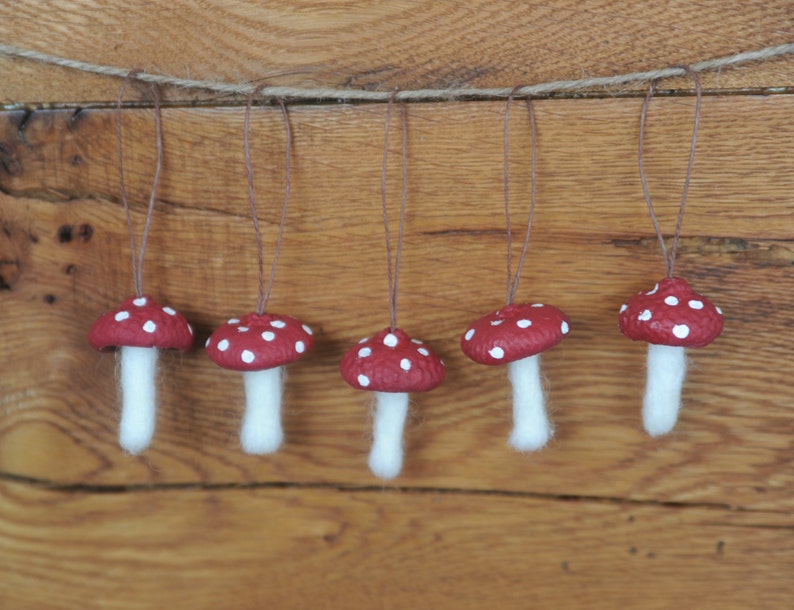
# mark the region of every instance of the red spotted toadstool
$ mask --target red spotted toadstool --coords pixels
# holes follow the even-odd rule
[[[104,314],[97,319],[90,330],[88,337],[89,343],[97,350],[117,346],[120,354],[120,386],[122,397],[122,408],[119,432],[119,444],[131,454],[138,454],[149,446],[154,435],[156,416],[156,369],[158,350],[165,349],[189,350],[193,343],[193,330],[185,318],[169,307],[162,307],[147,295],[129,298],[117,309]]]
[[[652,290],[639,292],[620,308],[619,327],[624,336],[636,341],[648,342],[647,365],[647,380],[642,413],[645,428],[652,437],[669,433],[675,425],[681,403],[681,391],[686,372],[686,361],[685,348],[699,348],[709,344],[721,334],[724,324],[722,311],[706,298],[693,290],[685,280],[675,277],[662,279]]]
[[[277,451],[284,438],[281,420],[281,404],[284,367],[300,358],[313,345],[313,334],[309,326],[290,316],[267,313],[259,314],[252,312],[240,318],[231,319],[214,331],[206,343],[207,354],[220,367],[242,372],[244,382],[246,405],[240,433],[240,439],[244,452],[251,454],[265,454]]]
[[[558,344],[570,331],[570,322],[566,315],[554,306],[538,303],[513,304],[505,306],[473,322],[461,337],[461,348],[465,355],[477,363],[489,365],[508,364],[508,374],[513,390],[513,429],[509,438],[510,443],[517,451],[532,451],[542,448],[553,434],[553,428],[546,414],[540,371],[540,353]]]
[[[395,478],[401,471],[403,460],[402,436],[408,409],[409,393],[430,391],[442,383],[445,376],[445,367],[438,355],[426,344],[410,337],[400,329],[387,327],[372,337],[363,339],[346,353],[340,364],[340,372],[345,381],[355,389],[375,391],[375,403],[373,442],[368,461],[372,473],[383,479]]]

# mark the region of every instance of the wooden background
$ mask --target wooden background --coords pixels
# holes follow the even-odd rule
[[[726,332],[710,347],[691,353],[684,409],[674,434],[653,441],[642,432],[640,414],[645,349],[617,332],[616,310],[628,296],[653,284],[665,271],[643,202],[635,163],[642,86],[538,100],[538,210],[519,299],[554,303],[572,317],[572,335],[543,358],[556,437],[543,452],[524,456],[508,449],[509,389],[505,370],[475,365],[459,353],[458,338],[471,320],[499,306],[504,294],[501,134],[504,102],[413,103],[408,109],[409,193],[399,319],[406,332],[431,342],[448,362],[448,380],[436,392],[414,396],[403,475],[385,486],[365,468],[371,430],[368,397],[345,386],[336,368],[349,345],[389,324],[379,187],[384,104],[293,104],[293,194],[271,310],[301,317],[316,329],[316,348],[289,371],[284,418],[287,442],[274,457],[247,457],[237,447],[243,385],[238,374],[216,368],[201,350],[162,358],[158,428],[152,448],[137,458],[118,450],[114,357],[93,352],[84,338],[94,318],[132,293],[126,230],[120,205],[112,105],[120,82],[15,60],[0,59],[0,377],[0,607],[17,609],[132,608],[784,608],[794,596],[794,406],[791,398],[794,210],[794,58],[708,74],[698,151],[677,270],[726,312]],[[173,2],[24,0],[0,7],[0,41],[88,61],[198,78],[389,90],[395,87],[500,86],[643,70],[794,41],[794,9],[789,1],[700,3],[555,0],[547,3],[438,2]],[[169,89],[164,114],[165,166],[145,269],[146,290],[195,322],[199,346],[221,321],[252,309],[256,295],[256,259],[242,163],[242,100]],[[649,181],[666,232],[672,232],[685,166],[694,105],[690,81],[665,82],[650,111],[646,150]],[[255,108],[252,121],[255,173],[269,256],[275,239],[283,178],[284,130],[277,107]],[[124,114],[125,158],[136,226],[140,230],[154,164],[153,118],[146,87],[132,87]],[[526,114],[517,105],[511,125],[511,190],[521,232],[529,190],[529,132]],[[395,214],[399,201],[399,139],[394,126],[389,191]]]

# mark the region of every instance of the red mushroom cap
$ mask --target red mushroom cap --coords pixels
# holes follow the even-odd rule
[[[205,344],[209,356],[215,363],[224,368],[239,371],[255,371],[269,369],[288,364],[300,358],[313,344],[313,331],[299,320],[293,317],[265,312],[261,315],[253,312],[239,318],[232,319],[215,330]]]
[[[706,298],[693,290],[686,281],[680,278],[664,278],[652,290],[639,292],[621,307],[619,318],[619,328],[624,335],[633,340],[663,345],[698,348],[706,346],[721,334],[724,322],[722,311]]]
[[[444,363],[429,346],[418,340],[413,339],[400,329],[391,330],[388,326],[372,337],[361,341],[346,353],[340,364],[340,372],[345,381],[355,389],[396,393],[429,391],[440,385],[445,376]]]
[[[193,343],[193,330],[185,318],[170,307],[162,307],[148,295],[132,297],[123,302],[118,309],[107,312],[99,317],[94,323],[88,334],[89,343],[97,350],[109,347],[123,346],[168,349],[189,350]]]
[[[559,309],[553,306],[539,303],[532,304],[524,303],[507,305],[473,322],[461,338],[461,348],[465,355],[479,364],[496,365],[508,363],[538,354],[558,344],[570,331],[570,322],[566,315]]]

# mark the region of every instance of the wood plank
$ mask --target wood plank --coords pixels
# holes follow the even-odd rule
[[[464,609],[541,607],[611,609],[617,607],[660,609],[681,607],[782,608],[794,594],[791,516],[696,508],[672,508],[481,495],[395,493],[324,490],[182,490],[94,495],[41,490],[15,484],[2,484],[0,538],[4,568],[0,573],[0,602],[4,607],[45,609],[90,608],[125,609],[171,607],[193,609],[226,607],[231,597],[235,608],[359,608],[452,607]]]
[[[615,329],[617,307],[627,296],[652,284],[663,272],[636,175],[637,100],[574,100],[539,102],[539,205],[529,262],[519,298],[556,303],[574,320],[572,336],[543,359],[558,436],[546,451],[522,457],[506,448],[510,394],[503,370],[474,365],[459,353],[459,336],[472,319],[499,305],[504,291],[500,136],[502,104],[436,104],[410,107],[410,186],[399,322],[413,335],[432,342],[448,362],[449,378],[439,390],[417,397],[407,437],[408,459],[401,485],[648,499],[790,510],[792,419],[789,370],[792,294],[785,276],[792,263],[792,96],[707,98],[679,270],[727,311],[726,333],[711,347],[693,353],[684,412],[675,434],[653,442],[642,433],[639,418],[644,348],[621,337]],[[153,447],[141,458],[126,457],[115,445],[114,357],[96,355],[84,341],[93,317],[121,301],[131,289],[123,214],[117,202],[112,113],[33,113],[20,137],[18,113],[3,114],[0,213],[0,258],[4,265],[3,317],[14,322],[0,328],[0,342],[10,348],[0,356],[0,471],[52,481],[110,485],[176,482],[330,482],[364,486],[374,483],[365,466],[369,429],[367,396],[348,389],[338,376],[337,363],[350,344],[388,324],[378,187],[383,107],[296,107],[294,195],[271,309],[300,316],[317,329],[317,348],[290,370],[285,419],[288,444],[271,459],[242,456],[236,438],[242,389],[238,375],[215,368],[201,351],[164,359],[158,432]],[[170,109],[165,112],[167,165],[145,273],[150,291],[194,320],[201,343],[221,321],[254,306],[256,267],[239,147],[240,109]],[[672,227],[686,152],[692,99],[653,102],[646,161],[664,227]],[[261,108],[254,118],[257,183],[265,208],[265,240],[272,248],[283,164],[282,129],[275,110]],[[152,169],[151,116],[144,110],[125,111],[129,151],[127,163],[137,226]],[[512,190],[519,210],[529,192],[526,117],[513,127]],[[390,194],[399,192],[396,143]]]
[[[641,100],[592,99],[536,101],[539,141],[538,230],[562,234],[584,231],[600,239],[650,234],[635,161]],[[696,162],[685,226],[686,234],[789,239],[792,179],[788,159],[792,153],[794,96],[722,96],[705,98]],[[412,232],[438,234],[452,230],[502,230],[502,133],[504,102],[484,103],[416,104],[409,107],[409,220]],[[290,109],[294,140],[291,231],[333,233],[371,222],[361,233],[367,235],[378,217],[384,105],[297,106]],[[118,201],[115,112],[105,110],[15,112],[0,113],[0,188],[8,194],[62,201],[84,198]],[[242,153],[243,108],[217,108],[173,108],[164,110],[165,166],[159,197],[171,205],[239,217],[249,213]],[[654,100],[648,120],[645,161],[650,188],[664,227],[673,226],[689,148],[694,102],[690,97]],[[265,222],[277,223],[283,181],[284,131],[280,111],[270,108],[256,109],[252,121],[252,153],[257,161],[255,172]],[[147,202],[155,156],[153,118],[150,109],[124,111],[125,161],[131,198],[137,206]],[[518,105],[511,128],[511,188],[518,198],[529,195],[529,132],[526,114]],[[399,136],[394,126],[389,193],[399,194]],[[571,227],[570,217],[587,219],[588,227]],[[720,214],[714,215],[714,201],[718,201]],[[381,248],[379,233],[372,247]]]
[[[613,0],[501,3],[479,0],[464,3],[442,0],[430,3],[419,0],[395,3],[352,0],[319,3],[304,1],[217,1],[175,0],[166,4],[124,0],[63,0],[55,7],[41,0],[22,0],[0,6],[0,41],[83,61],[188,77],[239,82],[264,80],[276,85],[307,87],[326,86],[387,90],[398,88],[494,87],[633,72],[708,59],[793,41],[794,34],[792,5],[786,0],[768,0],[749,9],[745,2],[694,3],[681,0],[622,4]],[[0,101],[33,103],[106,101],[116,99],[119,81],[6,58],[0,59]],[[705,85],[713,90],[794,86],[794,61],[783,60],[707,75]],[[172,100],[208,99],[206,95],[175,89],[168,94]],[[690,88],[692,84],[684,79],[669,86]]]

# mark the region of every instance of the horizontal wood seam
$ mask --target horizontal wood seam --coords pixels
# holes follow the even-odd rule
[[[40,110],[74,110],[76,115],[83,111],[117,109],[117,103],[109,101],[88,101],[79,103],[37,102],[30,101],[0,104],[0,111],[14,111],[25,110],[29,112]],[[576,93],[554,93],[533,95],[532,99],[543,100],[629,99],[643,98],[646,93],[643,89],[616,92],[602,91],[584,91]],[[748,88],[715,88],[703,90],[703,97],[794,95],[794,86],[768,86]],[[233,99],[194,101],[161,101],[161,108],[184,109],[244,108],[247,102],[242,99]],[[405,101],[409,104],[436,104],[459,103],[463,104],[490,103],[496,101],[505,101],[501,97],[469,99],[463,97],[452,100],[432,101]],[[662,87],[654,93],[654,97],[694,97],[694,89],[666,89]],[[340,102],[336,100],[288,100],[288,106],[339,106]],[[149,109],[154,105],[148,101],[124,101],[122,109]],[[343,105],[386,105],[385,101],[345,101]],[[277,106],[272,100],[260,100],[254,102],[254,106]]]
[[[0,481],[18,484],[61,493],[110,494],[192,490],[212,491],[239,490],[321,490],[348,493],[364,493],[429,494],[463,496],[491,496],[507,498],[544,500],[551,501],[657,507],[673,509],[688,509],[692,508],[753,514],[788,514],[788,511],[762,510],[722,503],[702,502],[666,501],[647,499],[635,499],[616,496],[602,496],[488,489],[473,489],[445,487],[356,485],[328,482],[306,483],[296,482],[260,481],[245,483],[178,483],[117,485],[73,483],[61,483],[56,481],[4,472],[0,472]]]

